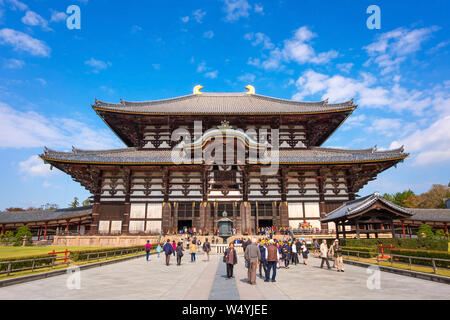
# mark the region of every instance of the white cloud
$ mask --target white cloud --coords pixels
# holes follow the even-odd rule
[[[2,28],[4,29],[0,29],[0,44],[8,45],[12,46],[15,51],[24,51],[29,53],[35,56],[49,57],[51,50],[43,41],[36,39],[22,32],[7,28]]]
[[[270,49],[274,48],[274,45],[269,37],[263,33],[259,32],[254,33],[250,32],[251,33],[246,33],[243,38],[252,42],[250,43],[254,46],[261,44],[263,45],[263,49]]]
[[[187,23],[189,20],[190,19],[189,16],[184,16],[186,17],[182,17],[180,18],[183,23]]]
[[[205,77],[213,79],[217,78],[218,74],[218,71],[216,70],[212,71],[211,71],[204,74]]]
[[[93,149],[102,149],[121,146],[113,136],[109,130],[88,127],[85,122],[64,118],[48,118],[34,111],[28,111],[26,112],[17,110],[5,103],[0,102],[0,126],[2,130],[0,137],[0,148],[32,148],[48,146],[52,148],[69,148],[73,145],[80,148]]]
[[[20,69],[24,67],[26,63],[23,60],[11,58],[12,59],[4,59],[3,66],[6,69]]]
[[[9,4],[9,8],[13,10],[18,10],[23,11],[28,9],[28,6],[24,3],[17,0],[5,0],[4,2],[7,4]],[[0,3],[1,5],[1,1]]]
[[[264,14],[263,10],[263,6],[258,4],[255,4],[254,6],[254,10],[255,12],[260,14]]]
[[[32,156],[26,160],[19,162],[19,172],[26,175],[30,176],[39,177],[47,177],[54,173],[56,174],[59,172],[56,170],[50,170],[50,165],[44,163],[44,162],[38,155],[34,155]],[[45,188],[48,185],[44,185]]]
[[[254,82],[256,77],[255,76],[254,74],[247,73],[238,77],[238,81],[248,83],[252,83]]]
[[[25,15],[21,20],[24,24],[32,26],[40,26],[43,30],[48,31],[52,30],[52,29],[48,27],[48,21],[35,12],[28,10],[27,10]]]
[[[193,18],[199,23],[202,23],[202,20],[205,15],[206,15],[206,11],[202,11],[201,9],[196,9],[198,10],[193,11],[192,16],[193,14]]]
[[[261,66],[265,69],[277,69],[281,67],[283,63],[295,62],[299,64],[304,64],[308,63],[317,64],[323,64],[327,63],[332,59],[338,57],[338,52],[333,50],[319,53],[316,53],[310,42],[314,38],[318,36],[310,30],[305,25],[296,30],[293,37],[284,41],[282,46],[277,47],[270,52],[269,58],[262,62]]]
[[[246,0],[224,0],[225,5],[224,10],[226,14],[225,21],[232,22],[238,20],[243,17],[248,17],[249,15],[249,10],[252,8]]]
[[[207,70],[206,64],[205,62],[201,62],[197,67],[197,72],[201,73],[202,72]]]
[[[336,66],[340,71],[345,73],[349,73],[354,65],[353,63],[340,63],[342,64],[337,64]]]
[[[404,139],[398,140],[392,142],[390,148],[396,148],[404,144],[406,152],[411,152],[411,155],[414,165],[428,165],[434,163],[448,163],[450,160],[450,132],[449,128],[450,118],[450,114],[435,121],[428,127],[424,129],[419,129]]]
[[[112,64],[109,62],[105,62],[101,60],[97,60],[97,59],[92,58],[86,61],[85,60],[85,64],[93,68],[92,72],[94,73],[98,73],[101,71],[99,70],[104,70],[111,66]]]
[[[141,26],[137,25],[133,25],[131,28],[131,33],[134,34],[138,33],[144,29]]]
[[[36,81],[43,86],[47,86],[47,81],[45,79],[41,78],[36,78]]]
[[[400,64],[406,60],[408,56],[420,50],[423,42],[429,39],[434,32],[440,29],[434,25],[433,27],[410,30],[404,28],[399,28],[379,35],[375,41],[363,48],[371,58],[366,63],[366,65],[373,63],[377,65],[381,70],[381,74],[386,74],[397,70]]]
[[[52,12],[51,15],[50,22],[58,22],[65,21],[67,17],[66,13],[64,12],[60,12],[53,10],[50,11]]]
[[[210,39],[214,37],[214,32],[210,30],[205,32],[204,31],[203,36],[205,38]]]

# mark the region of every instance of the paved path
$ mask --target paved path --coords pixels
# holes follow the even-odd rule
[[[239,263],[235,267],[235,279],[225,280],[226,271],[221,256],[212,256],[209,262],[204,261],[204,255],[198,254],[196,263],[189,263],[190,257],[186,254],[180,267],[172,255],[170,267],[165,266],[163,255],[159,259],[153,254],[150,262],[146,262],[144,257],[120,263],[85,270],[81,272],[81,289],[69,290],[66,284],[68,276],[63,275],[16,285],[0,289],[0,299],[164,299],[202,299],[250,300],[269,299],[403,299],[450,299],[450,285],[388,273],[381,272],[380,289],[369,290],[366,283],[369,276],[365,268],[347,265],[344,273],[319,268],[319,260],[311,258],[308,266],[302,265],[292,266],[288,269],[277,269],[277,283],[266,283],[257,276],[257,285],[252,286],[246,283],[246,273],[242,256],[238,257]]]

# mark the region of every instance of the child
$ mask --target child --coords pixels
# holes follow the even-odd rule
[[[161,244],[158,244],[157,250],[158,254],[158,256],[156,257],[160,258],[160,252],[162,251]]]

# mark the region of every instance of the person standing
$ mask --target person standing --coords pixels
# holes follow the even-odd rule
[[[226,264],[227,275],[227,279],[229,279],[233,277],[233,273],[234,265],[237,264],[237,256],[235,248],[234,250],[234,245],[232,242],[228,245],[230,246],[225,251],[224,257],[224,261]]]
[[[342,253],[342,249],[340,245],[339,246],[339,241],[337,238],[334,242],[334,243],[330,248],[330,256],[333,256],[335,261],[336,269],[337,267],[337,272],[344,272],[344,267]]]
[[[309,252],[309,249],[308,249],[306,241],[303,241],[301,246],[303,261],[304,265],[307,265],[308,256]]]
[[[256,284],[256,272],[257,264],[258,264],[261,257],[261,255],[257,245],[257,240],[253,237],[251,244],[247,245],[244,256],[246,261],[248,262],[248,283],[254,285]]]
[[[203,251],[205,252],[207,260],[205,261],[209,261],[209,254],[211,250],[210,243],[208,242],[208,238],[206,238],[204,243],[203,244]]]
[[[181,259],[184,254],[183,253],[184,250],[181,242],[178,242],[178,244],[176,248],[177,265],[181,265]]]
[[[196,242],[197,241],[193,240],[191,245],[190,246],[191,262],[195,262],[196,258],[196,254],[197,248]]]
[[[156,257],[160,258],[160,253],[162,250],[161,244],[159,242],[156,250],[158,254],[158,256]]]
[[[169,266],[170,261],[170,257],[173,251],[173,247],[170,242],[170,239],[168,239],[166,243],[165,243],[163,247],[163,251],[165,252],[166,258],[166,265]]]
[[[298,246],[297,247],[298,239],[296,242],[292,243],[292,264],[297,265],[298,261],[298,250],[299,252],[298,248],[297,250]]]
[[[149,240],[147,240],[147,242],[145,246],[146,256],[146,261],[149,261],[150,252],[152,247]]]
[[[271,269],[272,271],[272,277],[271,282],[275,282],[276,275],[277,263],[279,259],[279,254],[278,249],[274,243],[273,239],[270,239],[269,244],[267,248],[267,256],[266,261],[267,259],[267,265],[265,282],[269,282],[270,274]]]
[[[267,250],[266,246],[262,243],[260,242],[259,246],[260,254],[260,258],[259,263],[260,261],[259,268],[259,273],[261,278],[263,277],[262,272],[263,269],[265,275],[267,272],[267,262],[266,258],[267,258],[266,252]]]
[[[322,260],[321,263],[320,268],[324,268],[323,267],[324,262],[326,262],[328,269],[331,269],[330,264],[329,266],[328,255],[329,252],[326,240],[325,239],[322,242],[321,246],[320,244],[320,256]]]

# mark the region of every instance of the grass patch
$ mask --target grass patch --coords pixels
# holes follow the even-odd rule
[[[357,261],[377,265],[389,267],[406,270],[431,274],[435,274],[432,267],[413,265],[410,266],[407,264],[395,262],[392,263],[388,261],[382,261],[380,260],[378,264],[376,259],[368,258],[361,258],[350,256],[344,256],[345,259],[350,260]],[[436,274],[442,276],[450,277],[450,270],[446,269],[437,268]]]
[[[40,255],[44,254],[48,254],[54,250],[57,252],[63,252],[66,248],[70,251],[77,250],[88,250],[93,249],[91,250],[102,249],[109,249],[106,247],[60,247],[56,246],[36,247],[32,246],[26,247],[20,247],[9,246],[5,247],[0,247],[0,258],[4,259],[5,258],[23,257]]]

